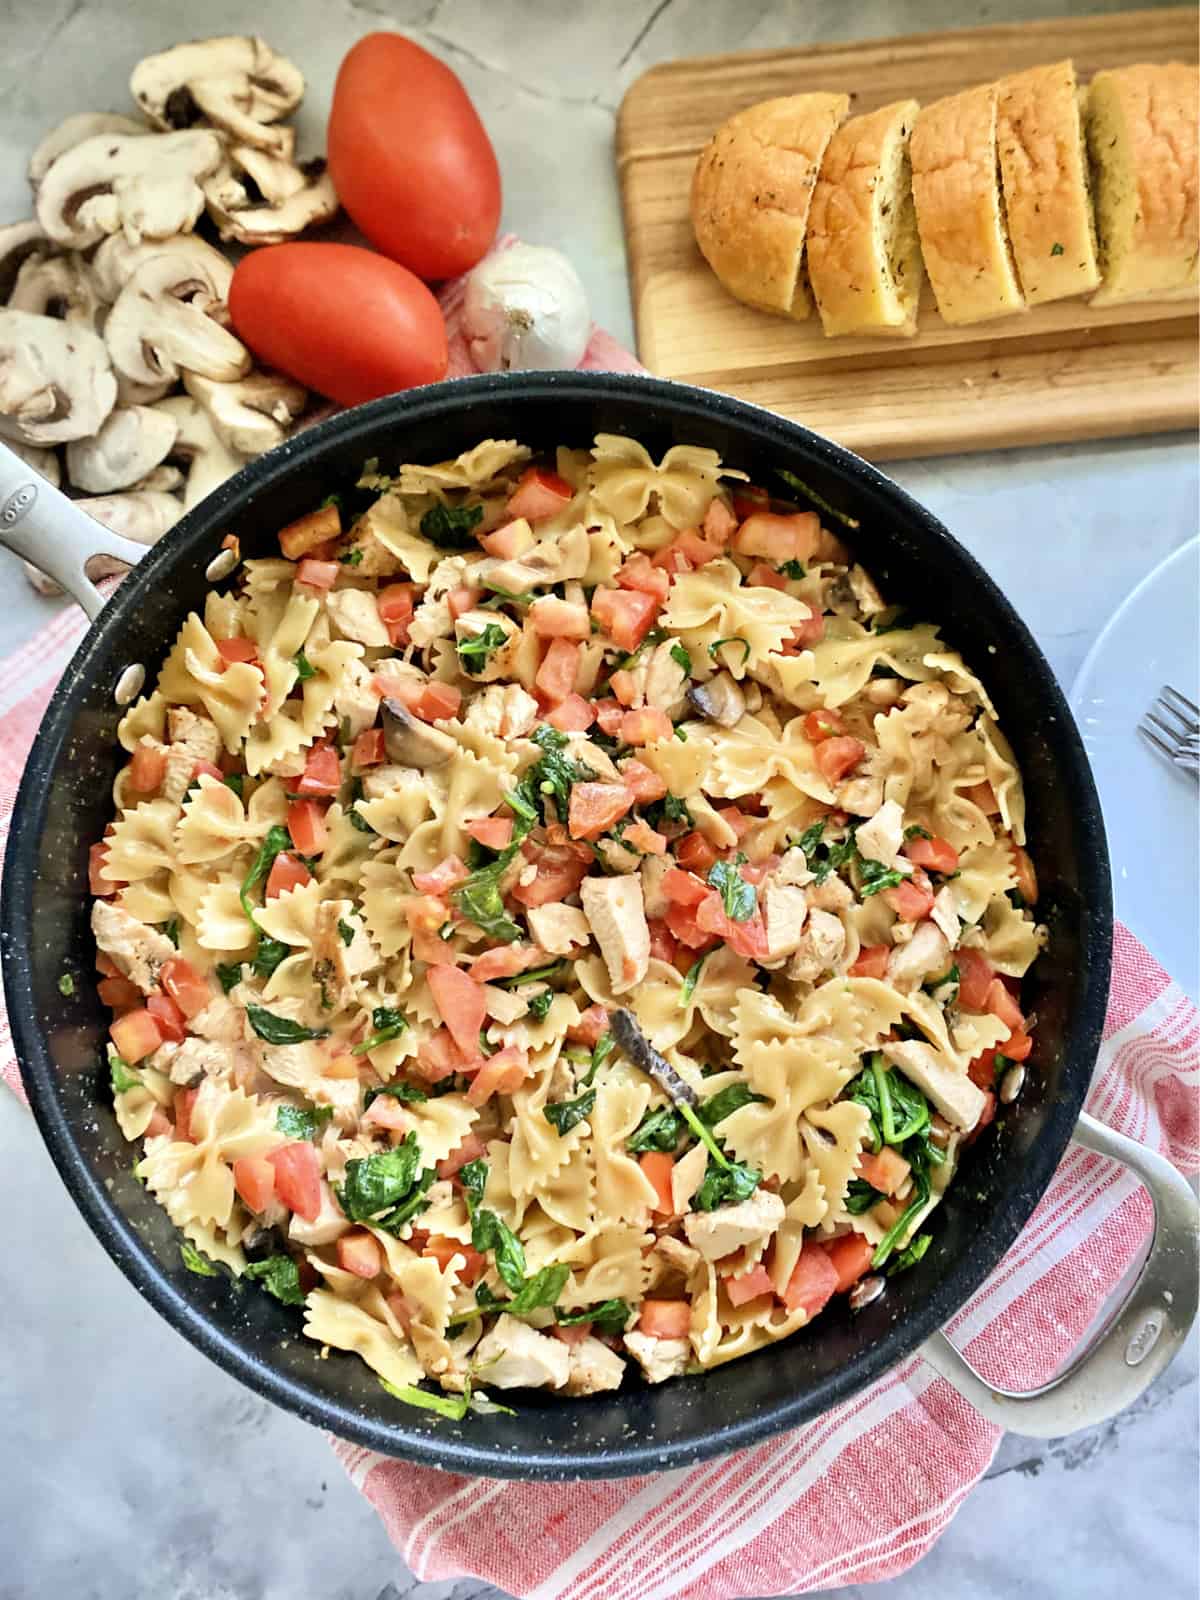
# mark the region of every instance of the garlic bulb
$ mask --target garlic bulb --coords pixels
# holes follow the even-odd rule
[[[575,369],[583,355],[590,336],[590,315],[584,287],[567,257],[553,249],[519,243],[479,264],[469,276],[464,297],[463,325],[472,361],[478,371]]]

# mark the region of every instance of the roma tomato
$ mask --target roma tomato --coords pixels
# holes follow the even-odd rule
[[[268,366],[275,367],[340,404],[350,406],[445,377],[448,361],[446,332],[441,310],[429,289],[406,268],[360,247],[334,243],[294,242],[252,250],[236,267],[227,302],[236,333]]]
[[[467,271],[482,258],[496,234],[501,208],[500,172],[489,138],[460,80],[443,62],[400,34],[379,32],[365,36],[347,54],[338,73],[327,135],[328,167],[343,207],[374,246],[426,280],[444,279]]]

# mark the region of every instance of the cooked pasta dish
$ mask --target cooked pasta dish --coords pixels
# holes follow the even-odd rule
[[[451,1415],[495,1406],[486,1391],[540,1387],[575,1396],[617,1389],[631,1372],[653,1383],[726,1362],[797,1332],[840,1295],[858,1312],[937,1243],[927,1224],[968,1143],[1020,1089],[1034,1040],[1019,985],[1042,945],[1019,775],[984,685],[929,621],[900,612],[853,557],[853,526],[787,473],[759,488],[706,449],[675,445],[656,463],[636,440],[606,435],[547,462],[516,442],[485,441],[452,462],[379,471],[279,531],[277,556],[244,560],[230,534],[224,581],[183,625],[152,690],[122,716],[114,821],[90,858],[100,997],[113,1011],[108,1064],[119,1128],[141,1147],[134,1172],[178,1226],[192,1271],[233,1274],[302,1309],[304,1332],[321,1347],[358,1353],[395,1397]]]

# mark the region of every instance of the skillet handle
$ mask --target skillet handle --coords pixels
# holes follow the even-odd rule
[[[120,536],[84,512],[38,474],[4,444],[0,443],[0,543],[60,584],[94,621],[106,601],[89,575],[88,566],[98,557],[111,558],[128,569],[146,553],[146,546]]]
[[[1103,1335],[1063,1373],[1040,1388],[1019,1394],[992,1388],[971,1368],[942,1332],[935,1333],[918,1353],[989,1421],[1021,1435],[1051,1439],[1103,1422],[1131,1404],[1167,1366],[1184,1340],[1198,1310],[1197,1242],[1200,1237],[1200,1207],[1187,1181],[1164,1157],[1082,1113],[1072,1137],[1079,1146],[1127,1166],[1141,1181],[1153,1200],[1155,1220],[1150,1250],[1136,1283]]]

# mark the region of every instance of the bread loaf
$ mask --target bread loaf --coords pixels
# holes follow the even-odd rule
[[[1089,88],[1086,113],[1087,144],[1092,164],[1102,284],[1092,301],[1098,305],[1188,292],[1197,282],[1197,263],[1200,256],[1200,225],[1197,194],[1197,123],[1200,118],[1200,75],[1194,66],[1176,63],[1136,66],[1097,73]]]
[[[919,107],[917,101],[906,99],[843,123],[830,142],[814,195],[806,245],[809,278],[827,336],[877,333],[912,336],[916,331],[922,272],[907,146]]]
[[[1002,80],[998,86],[997,137],[1008,231],[1022,292],[1030,305],[1077,295],[1095,289],[1100,282],[1078,87],[1072,61],[1030,69]]]
[[[829,140],[848,110],[848,95],[813,93],[771,100],[747,108],[721,126],[698,159],[691,190],[691,217],[698,246],[721,283],[736,298],[761,309],[796,318],[808,317],[812,305],[804,267],[804,247],[814,187]]]
[[[996,142],[997,87],[989,84],[954,95],[920,110],[910,142],[913,188],[922,254],[941,314],[948,323],[965,324],[1014,313],[1024,306],[1009,247],[1001,195]]]

